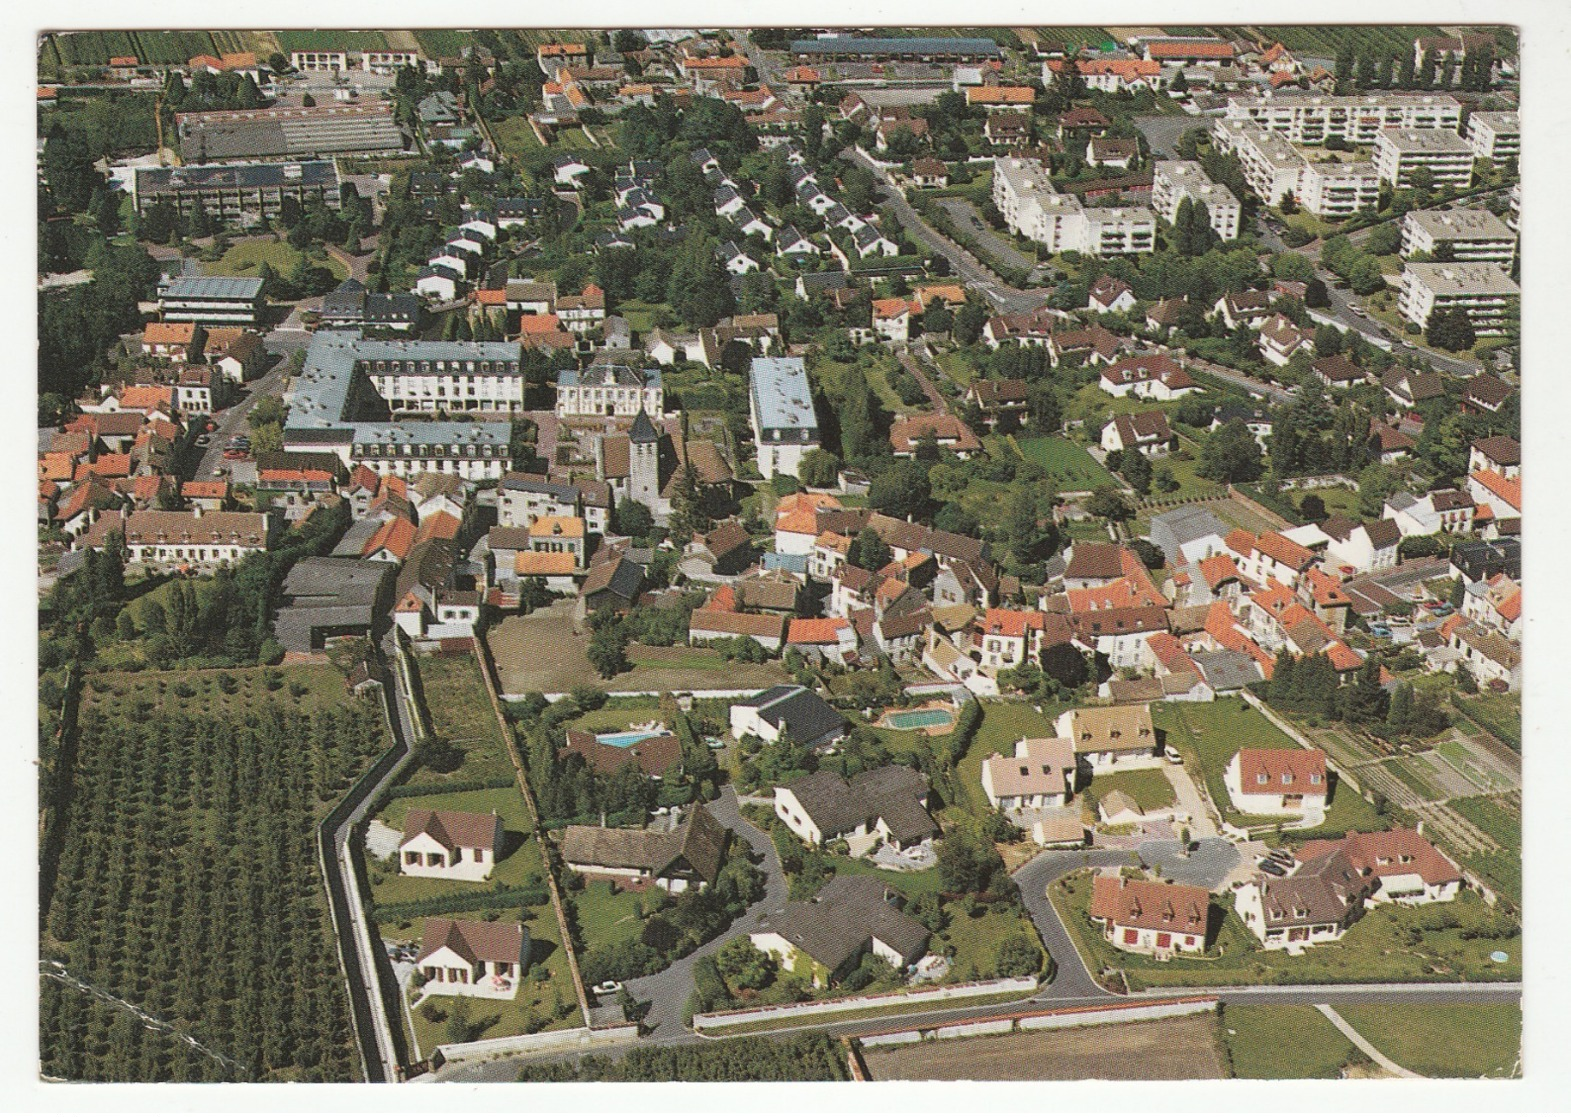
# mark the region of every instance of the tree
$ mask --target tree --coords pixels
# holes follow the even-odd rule
[[[1453,352],[1470,349],[1477,339],[1466,311],[1459,310],[1436,310],[1431,313],[1426,330],[1426,339],[1431,346]]]
[[[1236,418],[1228,421],[1210,435],[1202,446],[1197,471],[1204,478],[1218,482],[1244,482],[1258,479],[1263,471],[1262,454],[1258,443],[1242,419]]]
[[[308,92],[303,95],[301,105],[307,108],[316,107],[317,102],[313,96]]]
[[[1149,494],[1152,478],[1152,467],[1149,459],[1137,450],[1125,453],[1120,471],[1132,489],[1138,494],[1143,496]]]
[[[1384,721],[1388,712],[1390,697],[1380,683],[1380,662],[1371,656],[1360,668],[1353,683],[1341,689],[1340,696],[1341,717],[1352,725],[1369,727]]]
[[[1058,643],[1044,648],[1040,657],[1042,671],[1066,688],[1072,690],[1084,685],[1091,678],[1091,670],[1085,655],[1069,643]]]
[[[963,825],[951,828],[936,846],[941,891],[969,894],[981,892],[1008,892],[1009,878],[1001,856],[991,842]]]
[[[644,504],[631,500],[625,500],[616,504],[613,510],[614,530],[620,534],[635,537],[647,537],[654,527],[653,515]]]
[[[871,572],[879,571],[892,560],[892,551],[872,527],[864,527],[852,541],[848,549],[847,560],[850,564]]]
[[[833,488],[837,485],[840,465],[838,458],[830,452],[816,447],[804,454],[799,466],[798,475],[804,486],[815,488]]]
[[[1017,931],[1005,937],[998,947],[996,962],[996,971],[998,977],[1021,977],[1040,973],[1044,960],[1043,951],[1034,937],[1022,931]]]
[[[1308,281],[1304,300],[1305,307],[1315,309],[1330,307],[1331,302],[1326,284],[1320,278],[1313,278]]]
[[[970,345],[979,340],[987,320],[987,310],[981,298],[974,298],[966,301],[955,315],[953,326],[954,341],[962,345]]]
[[[1385,721],[1383,735],[1392,739],[1403,737],[1409,732],[1413,721],[1413,689],[1410,683],[1399,681],[1391,693]]]
[[[595,628],[586,653],[591,664],[602,678],[609,679],[631,668],[631,664],[626,655],[629,640],[625,626],[620,620],[614,619]]]
[[[1134,513],[1134,509],[1116,486],[1104,484],[1095,488],[1084,504],[1085,511],[1092,516],[1116,522],[1120,522],[1130,519]]]
[[[926,466],[911,459],[893,462],[873,478],[868,495],[868,505],[875,510],[900,519],[925,515],[932,496]]]

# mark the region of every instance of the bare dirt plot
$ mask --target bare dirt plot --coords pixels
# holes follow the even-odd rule
[[[1023,1032],[866,1049],[864,1058],[873,1080],[1017,1081],[1098,1079],[1105,1080],[1159,1080],[1224,1078],[1225,1074],[1215,1032],[1215,1020],[1211,1014],[1055,1031]]]
[[[610,691],[676,691],[681,690],[766,688],[788,679],[778,660],[763,664],[724,663],[718,653],[705,648],[632,646],[628,652],[633,668],[610,679],[602,679],[587,660],[588,633],[574,630],[571,602],[560,602],[529,615],[508,617],[490,633],[488,640],[505,695],[520,695],[530,692],[561,693],[586,683]]]

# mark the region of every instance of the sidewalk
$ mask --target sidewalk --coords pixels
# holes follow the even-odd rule
[[[1314,1006],[1349,1040],[1384,1070],[1400,1078],[1420,1078],[1421,1076],[1400,1066],[1383,1054],[1370,1043],[1339,1014],[1327,1004],[1318,1004]]]

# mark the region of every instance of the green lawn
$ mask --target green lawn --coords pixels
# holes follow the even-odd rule
[[[1206,985],[1284,984],[1329,984],[1376,981],[1520,980],[1521,929],[1501,938],[1463,937],[1464,930],[1484,928],[1493,914],[1476,894],[1466,892],[1448,906],[1463,926],[1440,930],[1423,929],[1428,912],[1386,903],[1367,913],[1336,942],[1316,945],[1295,958],[1283,950],[1264,950],[1231,907],[1226,907],[1222,924],[1212,948],[1202,957],[1182,956],[1164,962],[1118,950],[1090,923],[1088,911],[1091,890],[1089,873],[1078,873],[1058,881],[1048,892],[1093,974],[1103,968],[1121,969],[1127,976],[1133,989]],[[1490,952],[1504,950],[1510,960],[1498,965],[1489,961]],[[1409,931],[1419,931],[1416,946],[1410,942]]]
[[[970,354],[963,351],[954,351],[941,354],[937,358],[939,366],[950,379],[962,387],[968,387],[976,377],[977,371]]]
[[[303,254],[284,241],[261,240],[235,244],[217,261],[206,266],[210,274],[226,276],[253,276],[258,275],[263,264],[268,264],[281,275],[287,275],[302,259]],[[325,266],[339,279],[345,278],[348,272],[335,258],[325,256],[308,258],[311,264]]]
[[[381,31],[357,31],[337,29],[279,31],[275,33],[281,51],[286,54],[298,50],[334,50],[357,51],[386,49],[387,39]]]
[[[1400,1066],[1427,1077],[1442,1078],[1510,1077],[1521,1074],[1516,1064],[1520,1054],[1522,1018],[1520,1004],[1391,1005],[1361,1005],[1333,1006],[1373,1046]]]
[[[588,950],[603,945],[621,946],[638,938],[643,925],[640,898],[637,893],[612,889],[609,881],[592,881],[572,897],[584,945]]]
[[[1031,703],[1020,701],[987,701],[983,703],[984,718],[966,754],[957,764],[957,775],[966,806],[973,815],[988,814],[989,808],[980,780],[982,762],[994,752],[1012,757],[1016,742],[1022,738],[1051,737],[1055,735],[1053,720],[1067,705],[1045,704],[1039,714]]]
[[[996,972],[999,948],[1006,939],[1017,934],[1024,934],[1040,946],[1040,937],[1028,916],[1015,909],[994,912],[991,907],[983,907],[979,916],[968,915],[968,901],[955,901],[944,905],[950,922],[929,946],[930,952],[943,953],[946,947],[953,947],[952,971],[961,980]]]
[[[617,732],[629,729],[636,724],[665,721],[657,702],[651,700],[624,707],[605,707],[583,715],[567,723],[566,727],[597,733]]]
[[[1153,722],[1182,753],[1192,775],[1202,776],[1212,800],[1228,821],[1236,825],[1257,825],[1282,820],[1243,815],[1233,809],[1223,779],[1228,760],[1241,748],[1295,748],[1300,746],[1240,699],[1227,698],[1210,703],[1165,703],[1152,705]],[[1352,787],[1333,784],[1331,802],[1324,825],[1312,831],[1295,832],[1294,839],[1356,830],[1384,829],[1386,822]]]
[[[1173,805],[1176,797],[1170,782],[1161,769],[1147,769],[1096,775],[1084,793],[1087,798],[1099,801],[1115,791],[1121,791],[1133,798],[1143,812],[1164,808]]]
[[[418,783],[467,781],[481,779],[512,779],[516,773],[503,740],[476,661],[471,654],[420,657],[414,662],[434,733],[445,738],[465,753],[461,767],[450,773],[434,773],[423,770],[411,774],[410,781]]]
[[[496,143],[504,155],[515,155],[541,148],[539,141],[525,116],[519,115],[487,120]]]
[[[1104,484],[1117,483],[1111,474],[1091,456],[1083,446],[1059,436],[1040,436],[1015,440],[1021,455],[1027,460],[1036,462],[1048,471],[1050,478],[1063,490],[1089,489]]]
[[[1228,1049],[1234,1078],[1286,1080],[1338,1077],[1342,1067],[1357,1054],[1356,1048],[1314,1007],[1303,1005],[1228,1005],[1223,1007],[1220,1020],[1222,1038]]]
[[[86,677],[83,706],[121,706],[128,702],[149,701],[152,705],[146,716],[158,716],[162,711],[180,708],[195,709],[239,718],[268,702],[310,710],[340,707],[350,700],[338,669],[324,663],[292,666],[121,672],[115,671],[93,672]]]
[[[543,877],[544,867],[538,842],[531,836],[529,812],[520,792],[515,787],[395,798],[377,815],[380,821],[401,833],[409,809],[448,810],[500,814],[504,824],[505,850],[489,881],[465,882],[402,875],[396,867],[383,863],[368,863],[374,905],[390,905],[455,893],[488,892],[500,885],[510,888],[521,886],[530,876]],[[418,937],[421,919],[394,922],[382,930],[391,937]]]

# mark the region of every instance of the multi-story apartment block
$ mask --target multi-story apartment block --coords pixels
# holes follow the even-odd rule
[[[639,370],[620,365],[593,365],[584,370],[563,370],[557,375],[555,414],[559,417],[610,416],[631,418],[642,412],[657,417],[663,414],[663,381],[659,368]]]
[[[348,69],[349,57],[347,51],[319,51],[297,50],[290,53],[290,64],[293,69],[303,72],[340,72]]]
[[[191,276],[177,276],[160,281],[157,292],[161,316],[165,322],[192,322],[208,325],[251,325],[256,322],[263,302],[263,279],[257,277]]]
[[[1513,111],[1498,112],[1475,112],[1470,115],[1466,136],[1475,157],[1497,162],[1520,157],[1521,149],[1521,132],[1518,112]]]
[[[1251,124],[1281,136],[1296,144],[1321,145],[1328,136],[1336,136],[1352,144],[1371,145],[1381,129],[1395,127],[1412,130],[1435,129],[1455,132],[1460,128],[1461,106],[1455,98],[1445,94],[1387,93],[1335,96],[1290,90],[1229,97],[1224,119]]]
[[[1230,241],[1238,236],[1241,217],[1241,204],[1227,187],[1211,181],[1198,162],[1186,160],[1165,160],[1155,162],[1153,172],[1152,209],[1168,223],[1175,222],[1180,204],[1185,198],[1205,206],[1213,229],[1223,241]]]
[[[1503,220],[1487,210],[1454,209],[1413,211],[1405,216],[1402,227],[1401,256],[1406,257],[1419,253],[1434,255],[1442,245],[1448,245],[1453,259],[1460,262],[1496,262],[1509,269],[1515,254],[1516,236]]]
[[[1021,158],[1001,158],[994,161],[993,198],[1011,231],[1046,246],[1050,252],[1076,251],[1096,255],[1140,253],[1155,251],[1156,213],[1145,207],[1087,207],[1075,196],[1057,193],[1041,161]]]
[[[798,477],[802,456],[820,446],[820,435],[804,361],[799,357],[754,358],[749,373],[750,389],[749,393],[750,417],[757,453],[757,467],[766,481],[781,473]]]
[[[390,342],[359,361],[357,366],[392,411],[469,411],[513,413],[523,408],[525,384],[519,344],[498,342],[452,343],[420,343]]]
[[[1521,194],[1521,184],[1519,182],[1513,185],[1509,195],[1509,205],[1505,221],[1508,227],[1514,232],[1520,234]]]
[[[1322,217],[1344,217],[1378,202],[1379,179],[1373,166],[1365,162],[1311,161],[1282,135],[1241,120],[1219,119],[1213,127],[1212,138],[1219,149],[1237,155],[1250,188],[1269,205],[1277,205],[1291,193],[1305,210]]]
[[[362,71],[382,75],[390,75],[400,68],[406,66],[419,66],[422,57],[415,51],[381,50],[363,52],[360,59]]]
[[[1461,310],[1466,311],[1476,335],[1498,334],[1503,331],[1507,308],[1512,299],[1519,297],[1520,289],[1499,266],[1491,263],[1410,263],[1405,264],[1398,300],[1398,311],[1407,319],[1424,329],[1435,310]]]
[[[155,201],[168,200],[183,217],[199,207],[221,220],[234,221],[245,215],[270,218],[277,216],[285,198],[303,205],[318,199],[331,210],[340,208],[340,176],[333,160],[319,160],[294,163],[249,163],[171,167],[141,167],[133,170],[133,201],[136,212],[143,215]]]
[[[1421,169],[1428,172],[1434,185],[1450,185],[1460,189],[1468,188],[1472,180],[1473,149],[1469,142],[1454,132],[1432,129],[1387,128],[1380,131],[1374,143],[1374,163],[1380,179],[1402,189],[1413,185],[1415,173]]]
[[[363,463],[379,474],[405,476],[421,472],[447,473],[469,481],[497,480],[510,467],[510,422],[389,419],[389,410],[480,410],[483,401],[499,411],[516,411],[522,407],[523,379],[519,370],[520,352],[517,343],[394,341],[370,340],[353,330],[325,330],[313,335],[303,367],[287,397],[290,409],[283,437],[286,451],[335,452],[348,467]],[[381,396],[382,389],[396,394],[390,399]]]

